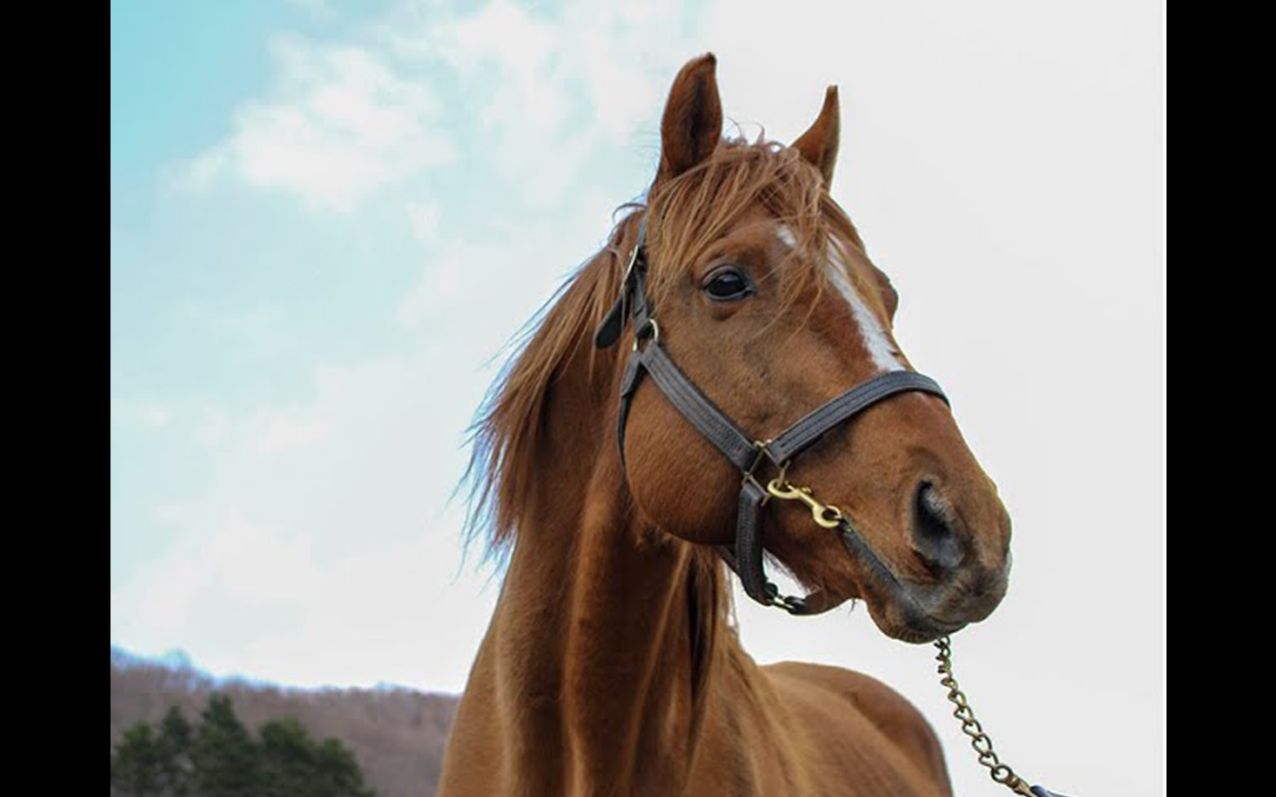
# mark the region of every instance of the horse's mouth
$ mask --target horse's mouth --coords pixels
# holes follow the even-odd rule
[[[922,584],[900,578],[886,562],[878,556],[850,524],[843,527],[842,539],[859,575],[859,590],[875,623],[886,636],[912,643],[927,643],[956,632],[987,617],[1005,594],[1010,561],[990,579],[977,579],[984,586],[976,601],[959,601],[955,611],[952,600],[970,592],[964,587],[954,583],[940,584]]]
[[[889,637],[910,643],[921,644],[932,642],[942,637],[956,632],[966,627],[967,622],[948,622],[927,614],[917,608],[915,603],[900,602],[888,599],[884,601],[870,598],[864,601],[868,606],[870,615],[880,630]]]

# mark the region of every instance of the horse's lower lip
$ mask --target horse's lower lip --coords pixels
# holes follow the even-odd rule
[[[968,623],[965,621],[958,621],[948,620],[928,614],[925,619],[927,624],[936,628],[946,631],[954,631],[965,627]]]
[[[963,621],[950,621],[931,615],[905,611],[906,622],[914,630],[919,632],[933,634],[937,636],[956,632],[965,627],[968,623]]]
[[[930,632],[940,636],[951,634],[961,630],[966,627],[967,623],[962,622],[950,623],[944,623],[932,620]]]
[[[966,623],[952,623],[937,620],[926,615],[904,609],[901,616],[888,609],[884,618],[877,618],[877,613],[873,612],[880,628],[890,637],[909,643],[925,644],[954,633],[965,627]],[[895,607],[895,611],[899,611],[902,607]]]
[[[930,607],[925,605],[930,602],[933,607],[933,602],[918,598],[915,592],[912,596],[915,601],[911,607],[905,607],[905,613],[911,625],[921,629],[928,629],[941,634],[951,633],[959,630],[970,624],[971,619],[952,619],[944,616],[940,613],[929,611]]]
[[[901,581],[902,591],[908,598],[904,610],[910,621],[920,626],[931,627],[948,631],[958,630],[970,623],[969,619],[949,619],[938,612],[930,611],[938,602],[937,597],[932,591],[933,587],[918,585],[908,581]]]
[[[968,621],[949,619],[929,611],[924,595],[926,589],[914,590],[917,585],[901,580],[894,595],[883,596],[885,605],[880,607],[887,624],[895,627],[893,632],[883,627],[891,635],[905,641],[918,642],[929,642],[962,629],[968,625]]]

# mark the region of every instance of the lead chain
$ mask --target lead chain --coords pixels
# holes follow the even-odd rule
[[[947,697],[957,708],[952,714],[962,722],[962,732],[971,738],[971,744],[978,755],[979,763],[989,769],[992,780],[1025,797],[1034,797],[1027,784],[1006,764],[1001,763],[993,748],[991,740],[983,730],[966,698],[952,674],[951,645],[949,637],[944,636],[934,642],[939,652],[936,659],[939,663],[937,671],[942,677],[939,682],[949,690]]]

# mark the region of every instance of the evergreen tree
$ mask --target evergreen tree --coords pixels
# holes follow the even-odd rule
[[[362,773],[353,755],[339,740],[329,737],[318,746],[315,769],[318,789],[315,794],[325,797],[375,797],[375,792],[364,785]]]
[[[151,727],[144,723],[137,723],[126,730],[113,755],[111,765],[111,786],[113,791],[135,797],[158,797],[162,778],[157,741]]]
[[[290,717],[265,723],[260,730],[263,765],[263,797],[288,797],[295,794],[315,794],[311,782],[315,765],[315,747],[313,741],[299,723]]]
[[[111,774],[112,794],[124,797],[376,797],[366,785],[354,755],[338,739],[330,738],[318,744],[298,721],[289,717],[264,723],[256,739],[235,715],[229,697],[214,693],[194,729],[177,706],[171,707],[156,728],[140,722],[127,730],[112,755]]]
[[[191,757],[193,765],[193,791],[201,797],[247,797],[260,793],[262,784],[258,748],[248,731],[234,713],[230,698],[221,694],[213,694],[201,716],[201,723],[194,736]]]
[[[160,724],[157,745],[162,784],[162,794],[166,797],[187,797],[192,794],[192,784],[193,764],[191,758],[193,739],[193,729],[181,711],[177,706],[171,706]]]
[[[362,774],[353,755],[337,739],[329,739],[318,745],[294,718],[270,721],[262,726],[260,733],[263,753],[264,785],[263,797],[289,797],[303,794],[309,797],[372,797],[373,792],[364,786]]]

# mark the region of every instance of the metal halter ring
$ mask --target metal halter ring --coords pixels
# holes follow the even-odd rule
[[[636,353],[639,349],[639,342],[649,337],[652,343],[658,343],[660,333],[658,324],[654,318],[649,318],[635,331],[632,350]]]

